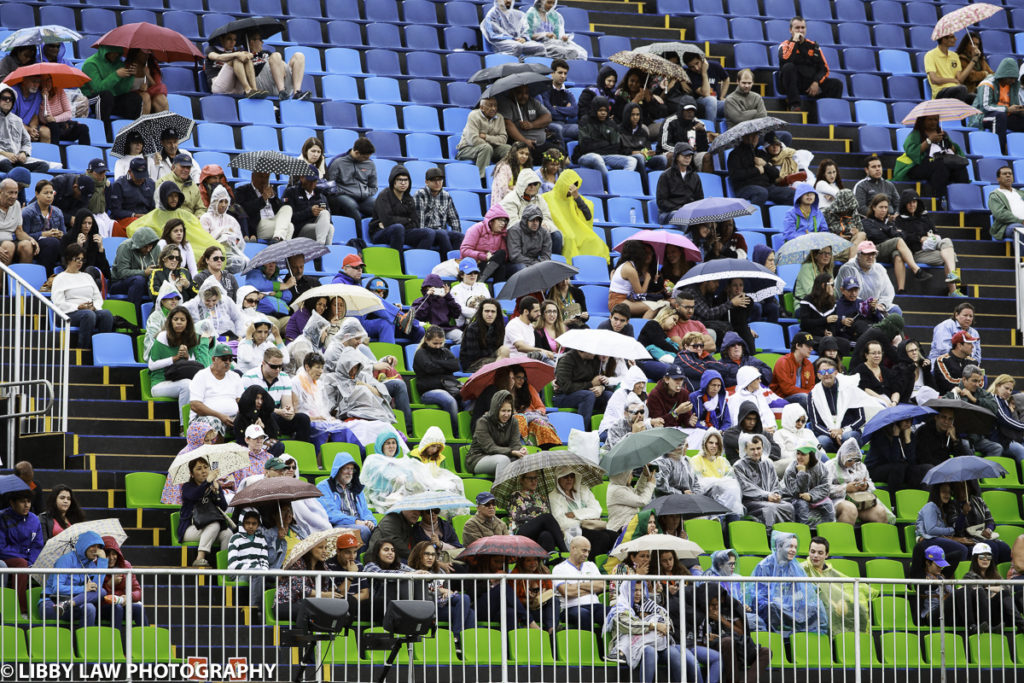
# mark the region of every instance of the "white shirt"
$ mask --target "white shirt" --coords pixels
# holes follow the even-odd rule
[[[238,374],[229,370],[225,375],[224,379],[218,380],[213,374],[210,368],[205,368],[195,374],[191,382],[191,400],[201,402],[210,409],[232,418],[238,413],[237,401],[241,396],[244,390],[242,379]],[[195,420],[198,416],[193,410],[190,414],[190,420]]]
[[[0,209],[0,241],[15,241],[15,231],[22,226],[22,212],[20,203],[16,200],[6,212]]]
[[[1017,219],[1024,220],[1024,200],[1016,190],[1005,190],[997,187],[997,191],[1002,192],[1007,199],[1008,207]]]
[[[552,571],[553,586],[556,590],[560,585],[570,583],[566,580],[558,580],[559,577],[565,577],[600,576],[600,572],[595,563],[586,560],[579,569],[567,559],[555,566]],[[573,598],[563,598],[563,609],[599,603],[600,599],[598,595],[592,594],[588,594]]]
[[[70,273],[65,271],[58,274],[54,279],[51,286],[51,302],[64,313],[70,313],[76,311],[81,304],[92,302],[95,310],[102,310],[103,302],[101,294],[92,276],[84,272]]]
[[[531,348],[535,346],[534,328],[527,323],[523,322],[519,316],[506,323],[504,344],[510,348],[511,352],[511,357],[523,357],[527,354],[516,349],[515,342],[520,341]]]

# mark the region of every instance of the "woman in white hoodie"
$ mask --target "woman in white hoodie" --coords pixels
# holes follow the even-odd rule
[[[630,395],[639,398],[642,404],[645,397],[644,393],[647,385],[647,378],[643,370],[636,366],[628,368],[619,385],[610,397],[597,432],[606,438],[613,425],[617,424],[624,416],[624,409]],[[649,426],[663,426],[663,420],[657,419],[660,424]]]
[[[236,338],[244,338],[246,333],[247,322],[242,316],[238,307],[226,294],[223,288],[215,278],[211,277],[205,280],[199,288],[198,295],[189,301],[185,305],[194,318],[197,328],[209,329],[209,333],[213,336],[232,335]]]
[[[218,185],[212,192],[208,209],[200,218],[200,223],[207,232],[224,247],[226,258],[225,268],[229,273],[237,274],[247,265],[249,258],[244,254],[245,240],[240,227],[236,219],[228,213],[231,201],[230,194],[223,185]]]
[[[782,477],[790,463],[796,459],[796,452],[798,444],[811,440],[816,441],[815,433],[806,427],[807,419],[806,411],[797,403],[786,404],[782,411],[781,426],[772,436],[773,441],[781,448],[782,457],[774,463],[778,477]],[[818,459],[826,460],[823,449],[819,449]]]
[[[727,406],[729,410],[732,424],[738,424],[738,414],[743,401],[753,401],[757,406],[764,430],[769,434],[774,433],[776,424],[772,404],[778,402],[782,404],[789,405],[768,388],[762,385],[760,371],[754,366],[743,366],[738,371],[736,377],[736,387],[735,391],[728,400]]]

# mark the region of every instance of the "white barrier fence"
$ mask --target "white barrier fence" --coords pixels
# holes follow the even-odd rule
[[[223,572],[211,570],[142,569],[94,571],[0,569],[3,596],[0,632],[0,681],[300,680],[361,681],[676,681],[772,683],[787,681],[874,682],[891,681],[1010,682],[1024,680],[1024,630],[1020,629],[1024,584],[1011,581],[949,581],[606,575],[569,582],[570,595],[582,584],[596,599],[582,610],[563,594],[557,578],[550,575],[305,572]],[[298,602],[275,606],[274,593],[298,589],[305,580],[308,597],[336,598],[329,605],[349,607],[344,629],[299,643],[308,630]],[[395,625],[386,617],[394,599],[432,602],[436,621],[424,636],[395,647]],[[29,587],[27,612],[19,607],[18,577],[37,575],[44,586]],[[135,600],[110,602],[104,597],[110,585],[135,587]],[[70,593],[71,576],[91,575],[100,590]],[[397,630],[412,629],[413,620],[403,619]]]

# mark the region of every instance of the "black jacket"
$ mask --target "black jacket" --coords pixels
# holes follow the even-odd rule
[[[751,185],[767,187],[773,184],[779,176],[779,171],[769,160],[766,152],[741,142],[729,155],[727,163],[728,177],[734,190]],[[755,157],[759,157],[768,162],[765,167],[763,173],[759,172],[754,162]]]
[[[446,346],[436,350],[424,344],[416,350],[413,361],[413,369],[416,375],[417,388],[421,394],[427,391],[444,388],[444,379],[449,378],[454,379],[454,373],[460,371],[459,362]]]
[[[410,177],[407,169],[401,165],[396,165],[389,174],[389,187],[380,192],[376,199],[370,225],[371,235],[384,228],[398,223],[408,229],[419,228],[419,217],[411,191],[407,190],[400,200],[393,190],[396,178],[401,175]]]
[[[485,335],[485,342],[481,344],[480,335],[480,326],[484,324],[481,320],[474,320],[465,328],[462,340],[459,358],[463,371],[467,371],[476,361],[482,358],[493,355],[497,352],[498,348],[503,344],[504,334],[499,332],[497,321],[488,328]]]
[[[579,121],[578,142],[573,154],[573,158],[576,162],[583,154],[594,153],[604,156],[623,153],[619,129],[612,120],[610,114],[610,103],[606,97],[597,97],[592,100],[590,113]],[[602,121],[597,118],[596,111],[602,107],[609,108],[609,117]]]
[[[127,175],[116,180],[111,188],[108,208],[111,217],[116,221],[136,214],[143,215],[155,209],[155,182],[151,179],[147,178],[141,186],[135,185]]]
[[[862,229],[865,233],[867,239],[878,245],[890,239],[900,237],[901,235],[899,229],[892,223],[878,221],[874,218],[869,216],[861,218]]]
[[[659,211],[666,212],[673,211],[690,202],[704,199],[702,184],[699,173],[691,166],[684,178],[675,166],[660,174],[656,189],[656,200]]]
[[[297,231],[307,224],[315,222],[316,219],[313,214],[313,207],[318,205],[329,212],[327,200],[319,190],[315,188],[311,197],[307,197],[307,193],[299,183],[288,187],[284,192],[283,203],[293,207],[292,223]]]
[[[935,231],[935,226],[931,218],[924,209],[923,203],[913,189],[906,189],[901,193],[899,212],[895,220],[895,225],[901,232],[903,238],[911,252],[915,253],[921,250],[921,242],[928,233]],[[905,208],[909,201],[918,200],[916,212],[912,215],[907,214]]]
[[[260,213],[266,204],[266,202],[251,182],[239,187],[235,191],[234,203],[240,206],[248,219],[250,231],[253,235],[260,220]],[[277,214],[283,203],[276,193],[269,200],[272,210]]]
[[[53,205],[60,209],[65,219],[65,231],[70,230],[70,220],[79,210],[88,208],[89,199],[84,197],[76,200],[73,193],[73,188],[79,176],[73,173],[66,173],[53,178],[52,183],[55,193]]]

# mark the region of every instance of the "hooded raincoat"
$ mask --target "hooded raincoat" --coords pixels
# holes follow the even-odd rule
[[[857,589],[850,583],[827,583],[823,582],[818,584],[820,601],[828,610],[829,624],[833,635],[855,631],[856,610],[860,610],[859,625],[861,632],[870,632],[871,628],[870,606],[872,601],[880,592],[868,584],[861,583]],[[813,578],[848,578],[825,561],[821,569],[816,569],[808,558],[800,566],[807,576]]]
[[[493,221],[500,218],[508,219],[510,214],[499,204],[490,207],[484,216],[483,220],[473,225],[468,231],[460,247],[460,254],[462,258],[470,257],[480,261],[486,261],[489,253],[494,253],[500,250],[507,251],[507,223],[503,230],[498,233],[493,232],[490,226]]]
[[[788,404],[772,392],[764,382],[761,373],[753,366],[745,365],[739,369],[736,375],[736,389],[729,399],[728,406],[733,425],[739,424],[738,413],[743,402],[752,400],[757,406],[763,425],[773,425],[775,421],[773,407],[781,408]],[[751,383],[760,379],[761,383],[760,387],[752,391],[747,388]]]
[[[829,460],[826,464],[832,483],[830,494],[834,504],[847,499],[848,493],[846,487],[850,484],[868,483],[867,491],[872,492],[876,489],[869,472],[863,461],[863,454],[857,440],[849,437],[839,448],[835,457]],[[876,498],[876,504],[885,507],[888,524],[895,523],[896,516]]]
[[[175,300],[175,306],[183,304],[182,295],[172,283],[165,281],[161,286],[156,298],[153,309],[145,324],[146,328],[143,351],[143,360],[148,360],[152,346],[158,334],[162,331],[169,311],[160,303],[169,297]]]
[[[846,238],[861,230],[861,215],[855,193],[852,189],[842,189],[836,195],[834,200],[829,206],[822,210],[822,214],[827,222],[829,230]]]
[[[62,601],[86,592],[86,584],[92,582],[99,586],[103,586],[103,576],[99,574],[66,574],[55,573],[47,575],[44,593],[47,597],[58,598]],[[74,550],[63,555],[54,562],[54,569],[101,569],[107,567],[107,562],[103,559],[89,560],[86,553],[89,548],[93,546],[104,547],[104,541],[96,532],[86,531],[80,535],[76,541]],[[101,588],[97,596],[101,598],[108,593]]]
[[[786,242],[804,234],[827,231],[829,227],[826,219],[819,207],[819,197],[811,184],[803,182],[797,182],[794,187],[795,192],[794,197],[793,208],[785,214],[783,225],[783,235]],[[801,197],[806,194],[811,194],[815,197],[808,216],[801,211]]]
[[[577,185],[577,191],[582,190],[582,180],[578,173],[569,168],[560,173],[553,189],[540,197],[541,208],[546,211],[544,227],[551,231],[557,230],[561,232],[564,240],[562,255],[571,262],[572,257],[579,255],[594,255],[607,259],[609,255],[608,245],[594,232],[594,221],[593,202],[581,195],[576,199],[571,196],[572,185]],[[521,181],[525,171],[519,177]]]
[[[218,336],[230,333],[240,338],[245,338],[247,323],[234,301],[229,297],[221,284],[214,277],[208,277],[200,286],[197,295],[185,304],[193,318],[197,329],[197,334],[204,333],[210,336]],[[209,308],[205,302],[206,293],[214,290],[219,291],[220,299],[213,308]],[[207,330],[203,330],[205,320],[209,321]]]
[[[1018,67],[1017,60],[1012,57],[1006,57],[999,64],[995,72],[983,79],[978,85],[973,106],[981,112],[968,118],[967,125],[983,129],[986,118],[991,120],[995,113],[1006,113],[1009,106],[1016,105],[1024,105],[1024,90],[1022,90],[1019,78],[1024,77],[1024,66]],[[999,84],[1000,79],[1008,79],[1012,82],[1005,86]]]
[[[211,234],[204,229],[196,215],[183,207],[184,195],[175,183],[170,181],[166,181],[160,184],[158,191],[159,200],[155,209],[137,219],[127,226],[126,233],[130,237],[141,228],[148,227],[160,233],[167,221],[173,218],[179,218],[184,222],[187,240],[192,247],[195,254],[202,254],[209,246],[220,246]],[[178,208],[172,210],[168,208],[168,198],[173,193],[180,195]]]
[[[784,497],[784,490],[778,478],[774,464],[769,460],[770,444],[763,434],[741,434],[738,445],[740,457],[732,470],[741,487],[743,503],[749,515],[764,523],[769,530],[778,522],[788,522],[793,520],[794,512],[792,504],[784,499],[772,503],[768,497],[774,494]],[[760,439],[763,448],[761,458],[756,462],[747,456],[747,447],[754,439]]]
[[[756,583],[756,609],[771,631],[788,636],[796,632],[819,633],[828,636],[829,630],[828,611],[820,601],[817,590],[812,583],[782,581]],[[806,574],[795,559],[788,559],[788,549],[798,541],[795,534],[774,531],[771,538],[772,554],[760,562],[754,569],[753,576],[778,578],[782,579],[804,578]]]
[[[802,418],[806,420],[807,414],[803,407],[796,403],[785,405],[782,411],[781,420],[781,425],[771,437],[781,450],[781,458],[776,464],[777,469],[781,468],[780,475],[795,457],[798,445],[807,440],[815,440],[814,432],[805,424],[802,428],[798,429],[796,425],[797,421]]]
[[[335,410],[340,418],[356,418],[382,423],[381,427],[393,424],[396,420],[389,403],[390,397],[385,388],[374,393],[369,385],[365,383],[360,375],[372,362],[355,349],[347,349],[337,360],[333,370],[325,378],[325,388],[327,404]],[[358,366],[359,372],[354,380],[350,376],[351,371]]]
[[[474,429],[473,438],[466,459],[466,466],[469,471],[474,471],[477,464],[484,456],[497,454],[508,455],[514,449],[521,448],[521,437],[518,423],[511,417],[508,422],[502,423],[499,418],[499,413],[502,403],[512,400],[512,394],[506,390],[499,390],[492,396],[489,409],[477,422]]]
[[[506,0],[494,0],[492,9],[488,10],[480,24],[480,30],[486,40],[498,52],[519,56],[524,55],[539,55],[545,53],[544,46],[537,42],[529,39],[524,13],[514,8],[514,2],[510,2],[506,8]],[[518,42],[521,38],[525,42]]]
[[[227,258],[225,267],[229,272],[238,273],[245,267],[249,259],[244,254],[245,241],[241,228],[237,221],[229,212],[232,199],[230,192],[224,185],[218,185],[214,189],[210,197],[207,211],[200,218],[200,224],[206,232],[224,247]],[[228,204],[222,212],[219,205],[223,200],[227,200]]]
[[[819,447],[816,438],[800,442],[797,447],[808,447],[816,449],[815,452],[810,453],[807,465],[802,471],[796,460],[789,464],[783,477],[783,487],[786,499],[792,503],[796,522],[813,526],[825,522],[834,522],[836,518],[834,505],[830,496],[832,487],[831,476],[824,463],[818,459],[817,451]],[[810,496],[809,500],[802,499],[802,493]]]
[[[122,242],[117,248],[111,273],[115,281],[122,280],[136,276],[144,276],[144,272],[149,266],[159,267],[156,243],[160,240],[157,234],[150,226],[134,230],[130,238]],[[151,244],[155,247],[147,254],[143,254],[140,249]]]
[[[766,451],[766,455],[774,462],[778,461],[781,457],[781,450],[778,444],[773,442],[765,431],[758,407],[755,401],[747,400],[740,403],[735,423],[723,433],[727,457],[734,462],[743,455],[739,448],[739,437],[745,433],[758,434],[763,436],[771,446],[770,451]],[[756,417],[753,430],[748,432],[743,427],[743,422],[752,413]]]
[[[360,467],[349,453],[337,453],[334,460],[329,478],[320,482],[317,487],[324,495],[317,499],[327,513],[330,523],[336,527],[352,526],[358,521],[376,521],[367,504],[363,486],[360,480]],[[336,481],[337,473],[349,463],[355,466],[353,477],[347,488],[340,488]]]
[[[520,221],[509,230],[506,238],[510,263],[527,266],[551,259],[551,234],[540,226],[535,230],[531,230],[529,226],[530,221],[543,218],[543,214],[540,208],[531,204],[524,208]]]
[[[525,168],[520,171],[513,189],[501,200],[500,205],[508,215],[510,225],[516,224],[520,221],[523,211],[527,205],[532,204],[538,206],[543,214],[542,226],[549,232],[555,232],[559,229],[554,220],[546,199],[551,193],[542,194],[538,191],[529,202],[525,198],[528,185],[535,184],[540,185],[542,181],[539,175],[531,168]]]
[[[744,511],[741,487],[733,472],[733,468],[725,457],[723,445],[720,451],[711,460],[705,456],[708,440],[714,436],[718,436],[719,442],[723,441],[722,433],[715,429],[710,429],[705,432],[701,444],[700,452],[692,458],[691,462],[698,477],[698,484],[703,494],[711,497],[732,511],[732,514],[743,516]]]
[[[585,60],[588,56],[586,50],[581,46],[572,41],[572,34],[566,33],[561,15],[556,11],[557,5],[557,0],[553,4],[551,8],[545,11],[546,0],[535,0],[532,7],[526,12],[525,19],[527,36],[543,45],[545,49],[545,55],[553,59],[560,58],[567,60]]]

